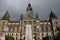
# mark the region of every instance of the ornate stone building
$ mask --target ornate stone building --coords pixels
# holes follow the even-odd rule
[[[5,40],[5,35],[1,30],[0,33],[0,40]]]
[[[46,36],[52,37],[52,35],[57,35],[58,31],[59,32],[58,28],[59,30],[59,25],[58,20],[55,14],[53,14],[55,13],[51,11],[50,15],[49,16],[49,20],[40,20],[37,14],[36,15],[35,19],[33,16],[33,10],[30,3],[29,2],[26,12],[26,16],[24,17],[21,13],[20,20],[18,21],[12,21],[10,20],[10,16],[8,12],[8,10],[2,18],[1,17],[0,24],[0,31],[2,31],[3,34],[11,36],[15,39],[13,40],[25,40],[26,36],[25,38],[26,34],[25,36],[26,32],[26,27],[27,23],[29,25],[31,25],[31,28],[32,32],[31,30],[32,34],[32,40],[43,40],[44,37],[48,37]],[[50,17],[52,18],[52,25],[54,26],[51,26]],[[29,33],[28,31],[27,33]],[[52,28],[53,28],[53,29],[52,30]],[[0,32],[0,33],[1,33],[2,32]],[[28,37],[29,37],[29,36],[28,35]]]

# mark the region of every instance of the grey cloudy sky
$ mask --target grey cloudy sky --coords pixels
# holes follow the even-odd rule
[[[49,15],[52,8],[53,11],[58,17],[60,20],[60,0],[30,0],[30,2],[32,6],[33,10],[33,14],[35,15],[36,13],[39,14],[39,18],[42,19],[48,19],[49,17]],[[20,16],[21,13],[26,14],[26,10],[29,0],[0,0],[0,18],[4,15],[7,10],[8,10],[11,17],[11,20],[18,20]]]

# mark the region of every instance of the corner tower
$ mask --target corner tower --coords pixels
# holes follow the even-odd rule
[[[33,13],[32,15],[33,11],[30,3],[28,3],[28,6],[26,12],[27,12],[26,17],[28,18],[32,18]]]
[[[8,20],[9,21],[10,20],[10,16],[8,12],[8,10],[1,19],[2,20]]]

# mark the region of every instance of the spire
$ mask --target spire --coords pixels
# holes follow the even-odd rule
[[[30,1],[30,0],[29,1],[28,6],[31,6]]]
[[[10,20],[10,16],[8,12],[8,10],[1,19],[4,20]]]
[[[27,18],[31,18],[33,14],[31,13],[33,13],[32,8],[30,3],[29,1],[28,6],[26,12],[27,12],[26,16]]]
[[[57,19],[57,17],[53,11],[51,9],[51,12],[49,16],[50,18],[54,18]]]
[[[32,10],[31,3],[30,5],[30,0],[29,0],[28,4],[27,11]]]
[[[20,15],[20,20],[24,19],[23,18],[23,14]]]
[[[30,2],[28,4],[27,11],[30,11],[28,10],[32,11],[32,8]]]
[[[31,4],[29,2],[28,7],[31,7]]]
[[[39,17],[37,13],[36,12],[36,17],[38,20]]]

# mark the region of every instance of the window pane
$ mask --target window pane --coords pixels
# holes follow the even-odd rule
[[[34,24],[36,24],[36,21],[33,21]]]
[[[29,21],[29,24],[32,24],[32,21]]]

